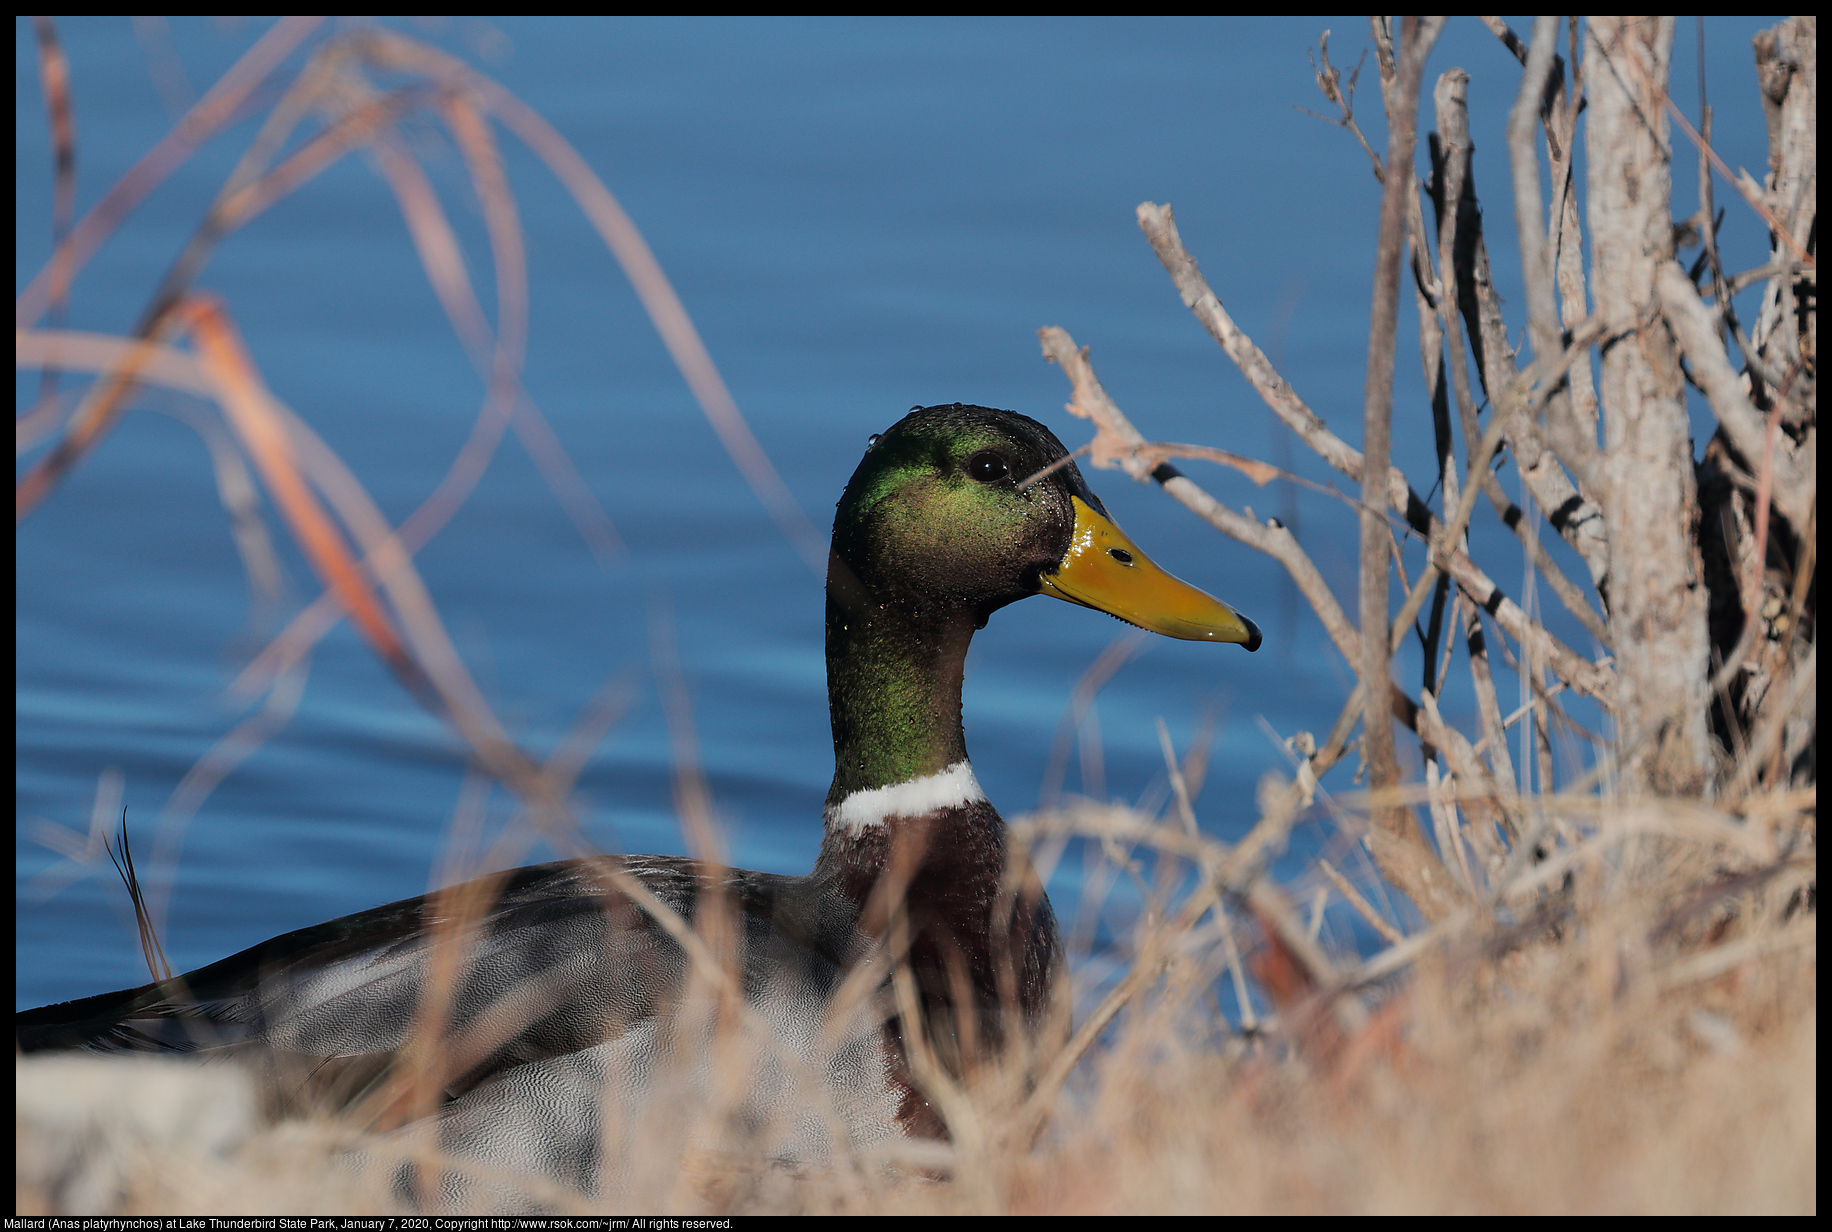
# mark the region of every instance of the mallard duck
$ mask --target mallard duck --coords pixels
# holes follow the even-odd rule
[[[975,778],[964,743],[960,700],[969,639],[999,607],[1044,593],[1172,637],[1260,645],[1259,629],[1231,608],[1160,570],[1112,521],[1054,434],[1017,413],[957,404],[915,409],[871,442],[837,506],[827,586],[825,639],[835,765],[818,859],[806,877],[707,868],[683,857],[637,856],[547,863],[297,930],[175,979],[18,1014],[20,1050],[199,1052],[254,1058],[281,1096],[339,1085],[344,1100],[378,1089],[408,1050],[438,952],[433,936],[474,890],[462,960],[440,1044],[438,1132],[445,1149],[594,1191],[604,1183],[599,1112],[607,1089],[634,1108],[666,1058],[710,1043],[712,1013],[679,1028],[691,983],[687,953],[652,910],[615,884],[624,873],[684,920],[705,924],[708,886],[724,895],[750,1015],[778,1034],[781,1054],[758,1053],[750,1123],[776,1125],[766,1149],[781,1159],[817,1158],[832,1144],[833,1117],[783,1113],[797,1075],[816,1074],[852,1143],[945,1136],[945,1125],[912,1072],[910,1032],[920,1030],[926,1056],[958,1076],[997,1056],[1016,1031],[1044,1048],[1064,1030],[1062,948],[1049,902]],[[837,989],[866,988],[848,1022],[830,1023]],[[908,963],[900,997],[887,991],[897,962]],[[846,976],[875,962],[863,981]]]

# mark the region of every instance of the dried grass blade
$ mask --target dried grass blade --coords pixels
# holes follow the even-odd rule
[[[211,88],[157,145],[124,174],[83,218],[16,299],[16,326],[31,325],[65,293],[69,281],[118,224],[208,137],[227,123],[249,97],[324,19],[318,16],[291,16],[282,19],[253,45]]]
[[[198,344],[198,362],[215,383],[218,398],[301,546],[329,589],[336,593],[375,652],[416,691],[425,688],[424,674],[413,660],[388,617],[377,604],[362,571],[300,472],[291,438],[231,321],[213,301],[198,298],[187,301],[179,313]]]
[[[446,54],[389,34],[372,34],[367,51],[378,62],[427,75],[470,92],[537,154],[561,180],[620,264],[717,435],[757,496],[812,570],[824,577],[827,563],[826,541],[801,509],[746,422],[683,305],[642,234],[614,196],[575,149],[545,119],[505,89]]]

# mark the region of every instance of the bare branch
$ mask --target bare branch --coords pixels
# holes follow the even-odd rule
[[[1712,749],[1708,727],[1710,642],[1699,546],[1693,533],[1699,511],[1679,345],[1662,316],[1658,284],[1672,254],[1672,154],[1660,101],[1668,78],[1674,19],[1592,16],[1586,26],[1590,108],[1587,129],[1588,210],[1597,311],[1624,335],[1602,349],[1601,390],[1609,449],[1602,463],[1609,476],[1602,502],[1614,546],[1608,598],[1615,626],[1630,635],[1617,637],[1618,733],[1658,726],[1648,746],[1622,760],[1626,788],[1694,794],[1712,769]]]
[[[1195,260],[1181,242],[1172,208],[1147,202],[1137,208],[1139,224],[1176,285],[1183,300],[1278,417],[1331,467],[1359,480],[1361,464],[1360,453],[1338,438],[1280,375],[1270,361],[1232,319],[1202,275]]]
[[[1528,46],[1507,25],[1503,17],[1485,15],[1478,17],[1484,26],[1497,36],[1523,66],[1527,63],[1529,52]]]
[[[1473,150],[1467,115],[1467,75],[1447,72],[1436,93],[1438,128],[1443,157],[1446,197],[1440,231],[1449,235],[1446,283],[1452,285],[1475,349],[1478,374],[1498,412],[1510,417],[1503,437],[1525,484],[1556,530],[1583,558],[1593,584],[1600,587],[1609,572],[1609,548],[1601,510],[1579,492],[1546,448],[1532,416],[1509,415],[1500,397],[1517,371],[1498,292],[1493,285],[1470,164]],[[1569,582],[1530,532],[1523,512],[1504,494],[1491,472],[1484,471],[1483,487],[1504,523],[1512,527],[1563,603],[1606,645],[1609,640],[1588,600]],[[1589,432],[1565,432],[1577,440],[1560,442],[1559,451],[1585,484],[1595,481],[1594,424]],[[1467,442],[1481,438],[1473,406],[1460,398],[1459,411]],[[1588,365],[1575,370],[1585,389],[1589,387]],[[1569,419],[1553,418],[1554,430]]]
[[[1373,804],[1370,849],[1382,872],[1433,921],[1455,908],[1455,897],[1445,901],[1446,871],[1427,848],[1413,813],[1395,798],[1401,777],[1391,722],[1377,687],[1389,679],[1390,643],[1375,632],[1387,628],[1390,608],[1387,523],[1382,511],[1390,484],[1391,414],[1396,353],[1399,277],[1417,191],[1411,170],[1415,154],[1417,101],[1423,62],[1431,40],[1420,30],[1418,18],[1408,15],[1403,20],[1393,84],[1383,91],[1387,105],[1389,137],[1375,260],[1365,393],[1359,563],[1359,626],[1364,631],[1358,673],[1365,686],[1363,746]]]
[[[1071,382],[1075,395],[1066,408],[1070,413],[1092,421],[1098,427],[1093,460],[1097,466],[1122,468],[1139,483],[1156,478],[1168,493],[1223,533],[1280,561],[1321,621],[1335,646],[1351,666],[1359,662],[1360,638],[1323,578],[1290,531],[1274,519],[1263,523],[1225,506],[1174,467],[1149,456],[1150,445],[1107,394],[1091,367],[1086,350],[1077,347],[1069,334],[1057,326],[1038,330],[1045,359],[1060,365]]]
[[[1657,288],[1661,309],[1691,364],[1693,376],[1704,391],[1718,419],[1740,453],[1752,462],[1764,457],[1768,432],[1764,417],[1750,400],[1741,377],[1733,370],[1719,336],[1713,311],[1703,303],[1694,285],[1675,261],[1667,260],[1657,272]],[[1776,507],[1797,529],[1806,527],[1817,481],[1810,460],[1804,463],[1790,452],[1777,450],[1773,459],[1774,477],[1772,496]]]
[[[1535,139],[1536,116],[1551,68],[1558,29],[1556,16],[1539,16],[1535,21],[1533,40],[1507,130],[1514,187],[1514,201],[1523,276],[1528,299],[1530,335],[1537,355],[1551,355],[1559,349],[1558,309],[1550,267],[1546,257],[1546,227],[1542,217],[1542,196]]]
[[[1361,65],[1360,59],[1351,74],[1346,92],[1341,85],[1339,71],[1330,64],[1327,47],[1330,31],[1324,30],[1320,36],[1318,53],[1311,59],[1319,90],[1339,109],[1340,118],[1332,120],[1301,107],[1297,109],[1350,132],[1356,139],[1368,157],[1377,182],[1384,180],[1384,171],[1379,156],[1370,145],[1355,119],[1353,111],[1353,96]],[[1316,67],[1319,57],[1323,67]]]
[[[1357,482],[1362,474],[1362,454],[1336,436],[1290,387],[1265,356],[1233,321],[1182,244],[1171,208],[1148,202],[1137,207],[1141,227],[1176,284],[1185,303],[1226,352],[1279,418],[1328,463]],[[1450,560],[1450,575],[1473,601],[1489,612],[1510,636],[1530,641],[1552,669],[1581,691],[1607,701],[1612,673],[1608,668],[1588,661],[1526,616],[1466,554],[1459,553]],[[1390,507],[1404,515],[1409,526],[1422,535],[1433,536],[1436,518],[1396,468],[1388,472],[1387,500]]]
[[[1756,64],[1769,137],[1768,170],[1763,194],[1791,234],[1810,237],[1816,234],[1817,172],[1817,18],[1802,15],[1788,18],[1755,38]],[[1813,273],[1801,274],[1781,252],[1781,243],[1771,238],[1772,263],[1785,266],[1770,282],[1751,335],[1762,360],[1771,368],[1792,369],[1803,357],[1816,355],[1816,287]],[[1788,427],[1797,430],[1816,419],[1815,380],[1811,372],[1794,384],[1798,392],[1782,409]],[[1754,391],[1759,404],[1773,396],[1774,381],[1765,381],[1771,389]]]

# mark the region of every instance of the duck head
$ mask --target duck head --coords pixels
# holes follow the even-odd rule
[[[1030,595],[1047,594],[1171,637],[1237,643],[1256,650],[1262,638],[1256,626],[1231,608],[1159,568],[1113,522],[1058,439],[1044,425],[1014,412],[955,404],[915,409],[872,442],[838,503],[829,565],[826,641],[836,760],[830,807],[850,795],[934,775],[966,761],[960,718],[960,690],[968,642],[993,611]]]

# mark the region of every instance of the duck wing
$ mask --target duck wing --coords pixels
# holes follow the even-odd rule
[[[444,996],[448,1011],[439,1049],[445,1098],[450,1101],[519,1066],[592,1049],[666,1013],[684,986],[689,958],[673,938],[609,881],[605,861],[584,859],[528,867],[285,934],[178,978],[25,1012],[15,1019],[20,1051],[73,1050],[252,1055],[263,1064],[291,1071],[269,1085],[347,1101],[389,1072],[425,1015],[429,994]],[[860,949],[853,912],[810,880],[720,868],[713,879],[735,907],[745,945],[744,982],[748,998],[760,1003],[792,986],[797,1004],[820,1004]],[[645,855],[615,862],[690,922],[709,879],[697,861]],[[468,900],[471,923],[452,920]]]

